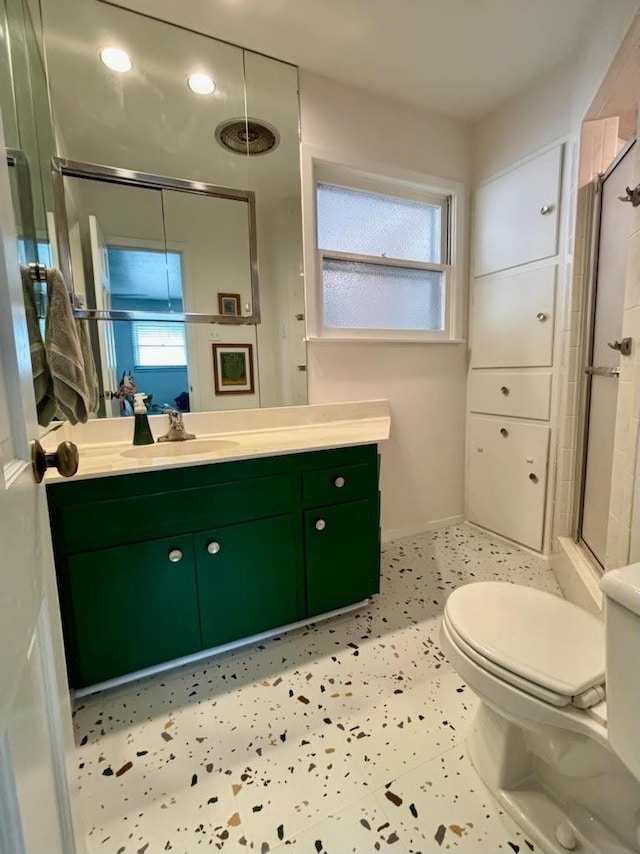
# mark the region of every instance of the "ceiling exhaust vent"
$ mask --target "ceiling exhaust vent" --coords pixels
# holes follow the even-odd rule
[[[280,141],[280,136],[276,128],[264,122],[253,119],[238,118],[225,121],[218,126],[215,133],[217,140],[222,147],[237,154],[254,156],[265,154],[275,149]]]

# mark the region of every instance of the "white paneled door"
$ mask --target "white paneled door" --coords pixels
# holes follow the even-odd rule
[[[17,239],[5,156],[0,159],[0,640],[0,854],[75,854],[77,848],[65,765],[72,746],[70,709],[65,670],[44,486],[36,484],[30,464],[30,442],[38,436],[32,378],[29,341],[27,337],[17,253]],[[0,150],[5,150],[0,122]]]
[[[469,521],[493,531],[536,550],[542,550],[550,429],[547,425],[471,415],[468,422],[467,497],[467,513]]]
[[[525,270],[516,270],[493,277],[474,280],[472,287],[471,338],[471,364],[472,368],[537,367],[551,366],[553,362],[554,314],[557,264]]]
[[[594,297],[593,340],[588,380],[588,420],[582,498],[580,537],[601,565],[605,565],[607,534],[614,452],[615,429],[620,359],[627,358],[612,346],[621,340],[629,237],[631,222],[631,205],[620,201],[619,197],[626,195],[626,187],[634,186],[635,144],[626,150],[605,176],[600,185],[599,227]]]
[[[554,256],[558,250],[559,205],[563,147],[559,144],[478,188],[475,199],[474,260],[474,275],[478,277]]]

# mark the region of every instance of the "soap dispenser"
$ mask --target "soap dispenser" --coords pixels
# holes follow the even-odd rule
[[[154,443],[154,439],[150,428],[146,406],[144,402],[146,396],[143,392],[134,394],[134,432],[133,445],[145,445]]]

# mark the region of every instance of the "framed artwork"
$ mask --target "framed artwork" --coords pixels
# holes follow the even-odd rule
[[[218,293],[218,311],[220,315],[229,316],[240,316],[241,312],[241,299],[240,294],[224,293]]]
[[[245,344],[223,344],[213,343],[214,381],[215,395],[234,394],[254,394],[253,345],[249,343]]]

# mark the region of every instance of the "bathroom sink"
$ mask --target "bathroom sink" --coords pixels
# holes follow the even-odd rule
[[[238,447],[240,443],[230,440],[206,439],[156,443],[152,445],[136,446],[121,452],[121,456],[142,459],[162,459],[206,454]]]

